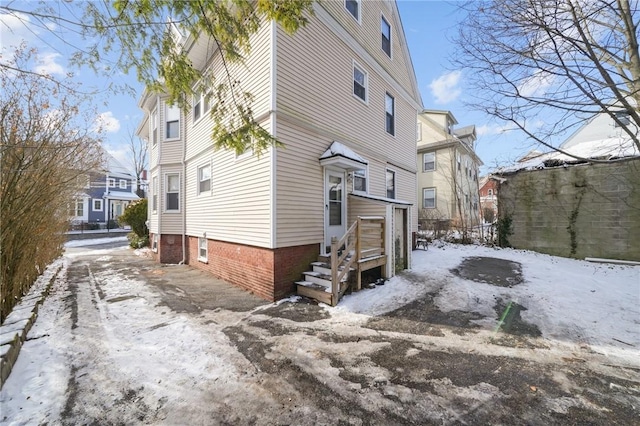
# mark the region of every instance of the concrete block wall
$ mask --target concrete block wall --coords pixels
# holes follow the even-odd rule
[[[522,171],[512,175],[502,176],[507,180],[501,184],[498,192],[500,216],[511,215],[513,234],[507,239],[513,247],[532,250],[555,255],[578,258],[595,257],[640,261],[640,158],[603,164],[586,164],[529,171]]]

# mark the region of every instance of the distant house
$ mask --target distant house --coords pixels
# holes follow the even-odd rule
[[[146,114],[137,134],[148,140],[150,157],[149,217],[152,248],[159,263],[186,262],[273,301],[296,291],[335,305],[338,298],[333,286],[344,286],[331,275],[343,273],[345,262],[360,259],[351,268],[375,267],[387,278],[411,265],[411,234],[417,230],[415,142],[415,118],[422,105],[396,2],[334,1],[315,3],[307,25],[291,36],[275,23],[264,23],[250,41],[252,48],[243,65],[230,67],[232,75],[255,97],[252,109],[260,124],[286,146],[282,149],[273,149],[259,157],[250,151],[241,154],[213,149],[211,138],[210,98],[205,92],[194,97],[187,112],[168,104],[165,96],[145,93],[139,104]],[[183,40],[195,65],[202,68],[223,69],[217,45],[203,37]],[[348,240],[345,250],[336,242],[344,239]],[[360,251],[348,244],[357,240]],[[343,257],[350,252],[356,254],[349,260]],[[337,264],[330,258],[338,255]]]
[[[492,223],[498,216],[498,181],[490,175],[488,176],[479,177],[479,187],[480,209],[481,217],[484,223]]]
[[[417,128],[418,192],[417,196],[420,203],[420,221],[423,226],[447,225],[468,229],[480,223],[478,181],[478,169],[483,163],[473,150],[476,139],[475,125],[453,128],[458,123],[451,111],[431,110],[424,110],[418,115]]]
[[[76,195],[71,207],[70,218],[72,226],[77,227],[83,226],[100,227],[117,227],[117,220],[129,203],[140,198],[135,193],[135,177],[112,156],[104,151],[105,165],[102,170],[89,173],[80,178],[79,186],[82,190]]]
[[[640,193],[640,153],[633,142],[611,117],[603,113],[594,116],[560,146],[565,154],[556,151],[533,155],[511,166],[500,169],[494,174],[501,178],[498,196],[499,216],[511,220],[513,233],[508,238],[509,244],[515,247],[568,257],[592,257],[640,260]]]

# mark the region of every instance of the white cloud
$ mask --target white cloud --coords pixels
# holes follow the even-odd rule
[[[62,56],[57,53],[46,53],[48,54],[38,55],[38,64],[34,69],[34,71],[40,74],[55,75],[59,75],[64,76],[66,73],[65,68],[60,64],[55,61]]]
[[[429,86],[437,104],[446,104],[454,101],[459,97],[462,92],[461,88],[458,86],[462,74],[461,71],[452,71],[451,73],[444,74],[431,82]]]
[[[34,33],[28,28],[30,21],[30,19],[28,15],[20,13],[0,13],[0,35],[2,50],[18,47],[23,41],[30,42],[34,37]]]
[[[108,133],[114,133],[120,131],[120,121],[115,117],[111,111],[107,111],[98,115],[95,122],[95,129],[104,131]]]
[[[526,78],[518,88],[520,95],[524,97],[529,97],[543,95],[549,87],[551,87],[554,81],[554,76],[541,70],[536,70],[530,77]]]

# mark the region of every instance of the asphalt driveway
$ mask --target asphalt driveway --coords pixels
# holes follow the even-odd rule
[[[640,369],[610,364],[597,353],[554,347],[518,316],[518,307],[511,307],[510,329],[497,332],[479,325],[477,314],[461,311],[441,312],[433,301],[447,285],[447,278],[432,279],[407,273],[406,278],[425,289],[421,297],[382,315],[355,314],[300,299],[271,304],[188,266],[161,266],[123,247],[98,247],[70,250],[67,265],[44,306],[0,399],[3,423],[12,424],[302,424],[373,424],[634,424],[640,416]],[[469,278],[482,273],[472,261],[451,274]],[[500,281],[518,278],[518,265],[503,265]],[[505,306],[496,306],[496,316],[503,315]]]

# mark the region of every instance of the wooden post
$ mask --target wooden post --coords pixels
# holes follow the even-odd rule
[[[331,237],[331,274],[332,296],[332,301],[331,305],[334,306],[338,303],[339,293],[339,285],[337,277],[338,271],[338,241],[336,237]]]

